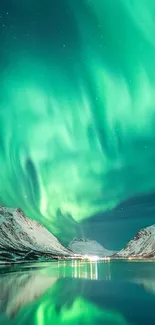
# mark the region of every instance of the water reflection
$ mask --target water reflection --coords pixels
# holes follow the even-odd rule
[[[120,324],[118,325],[133,324],[141,325],[148,324],[155,324],[155,318],[154,310],[155,302],[155,263],[115,262],[106,262],[100,263],[94,262],[86,263],[78,261],[60,262],[22,266],[17,266],[0,269],[0,324],[4,325],[15,324],[33,324],[44,325],[55,324],[59,325],[64,324],[68,325],[71,324],[90,324],[94,325],[99,324]]]

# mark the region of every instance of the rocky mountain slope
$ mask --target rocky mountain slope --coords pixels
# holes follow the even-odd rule
[[[95,240],[91,240],[83,238],[79,238],[81,239],[75,239],[70,243],[68,247],[76,254],[82,255],[97,256],[101,257],[110,256],[114,254],[114,252],[106,249],[97,242]]]
[[[43,258],[50,259],[60,257],[69,256],[73,255],[69,250],[62,246],[62,244],[58,241],[56,237],[51,234],[47,229],[37,222],[26,217],[20,209],[7,208],[0,206],[0,263],[4,261],[16,261],[35,260]]]
[[[119,252],[115,255],[118,257],[126,258],[131,257],[144,257],[148,258],[155,257],[155,225],[153,225],[139,231],[132,240],[128,242],[126,246]]]

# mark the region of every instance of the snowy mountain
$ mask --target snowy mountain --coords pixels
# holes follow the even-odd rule
[[[55,236],[52,235],[47,229],[37,222],[28,218],[24,216],[23,212],[19,209],[7,208],[0,206],[0,263],[4,261],[33,260],[44,258],[56,258],[59,256],[61,257],[73,255],[69,250],[62,246]]]
[[[74,239],[69,245],[68,248],[70,249],[76,254],[82,255],[97,256],[101,257],[110,256],[114,254],[114,252],[106,249],[97,242],[95,240],[91,240],[82,238],[78,239]]]
[[[127,245],[121,251],[116,254],[117,257],[125,257],[123,258],[132,257],[146,257],[148,258],[155,257],[155,225],[153,225],[139,231],[133,239],[127,243]]]

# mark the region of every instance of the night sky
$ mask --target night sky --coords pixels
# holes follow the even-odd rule
[[[108,249],[119,249],[141,228],[155,223],[155,0],[150,0],[0,0],[0,204],[12,207],[21,207],[28,216],[41,222],[65,244],[77,236],[84,236],[97,240]]]

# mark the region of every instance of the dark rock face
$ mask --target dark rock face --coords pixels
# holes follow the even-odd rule
[[[58,241],[56,237],[51,234],[48,230],[39,223],[26,217],[21,209],[17,209],[7,208],[0,206],[0,263],[5,262],[16,262],[23,261],[49,259],[74,255],[67,249]]]

